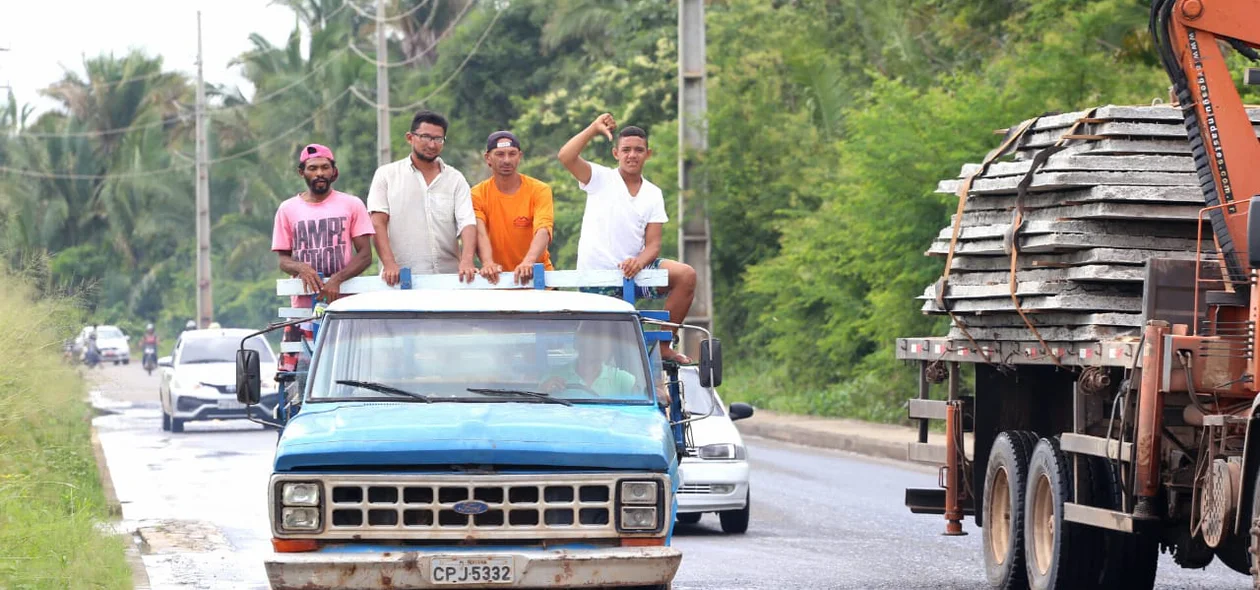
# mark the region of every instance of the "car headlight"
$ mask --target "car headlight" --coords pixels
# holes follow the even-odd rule
[[[285,483],[282,487],[281,501],[282,505],[289,506],[318,506],[320,497],[320,487],[318,483]]]
[[[702,446],[698,450],[698,454],[701,459],[724,460],[740,460],[746,458],[744,446],[731,443],[721,443]]]
[[[657,502],[658,483],[654,481],[623,481],[621,484],[621,501],[626,504],[638,504],[655,505]]]
[[[316,530],[320,527],[319,518],[319,511],[317,508],[285,507],[282,512],[282,528],[289,530]]]
[[[623,529],[630,530],[654,530],[658,528],[657,508],[655,506],[651,507],[627,507],[621,508],[621,524]]]

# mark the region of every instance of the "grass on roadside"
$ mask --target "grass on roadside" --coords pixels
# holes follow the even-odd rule
[[[754,359],[748,362],[730,363],[725,369],[724,381],[719,390],[727,403],[739,401],[776,412],[846,418],[890,424],[909,424],[906,407],[909,399],[916,394],[913,368],[907,368],[890,377],[871,372],[849,380],[833,383],[821,388],[806,388],[793,384],[774,363],[764,359]]]
[[[84,401],[86,387],[78,372],[61,361],[62,341],[76,333],[79,314],[70,300],[54,298],[35,299],[35,292],[28,281],[0,268],[0,306],[7,314],[0,346],[0,458],[0,588],[13,590],[40,589],[124,589],[132,586],[123,540],[98,529],[109,517],[90,441],[91,410]]]

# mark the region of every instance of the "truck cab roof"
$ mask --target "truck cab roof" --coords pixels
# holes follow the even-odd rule
[[[453,290],[388,290],[363,293],[337,300],[328,307],[327,312],[497,312],[514,313],[582,312],[591,313],[634,313],[637,309],[631,304],[618,298],[578,292],[535,290],[526,288],[519,290],[490,290],[469,288]]]

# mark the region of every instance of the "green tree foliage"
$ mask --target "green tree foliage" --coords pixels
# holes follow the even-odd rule
[[[715,322],[731,356],[731,393],[782,409],[896,421],[908,390],[891,352],[895,337],[938,333],[943,324],[918,312],[917,294],[940,274],[942,263],[922,253],[957,205],[954,196],[935,194],[936,183],[997,145],[995,131],[1044,112],[1074,110],[1111,102],[1144,104],[1167,97],[1167,82],[1152,51],[1143,0],[714,0],[707,2],[708,150],[698,156],[703,189],[689,197],[702,200],[712,220]],[[285,0],[299,26],[282,44],[256,37],[235,62],[257,90],[251,96],[211,84],[210,133],[214,282],[217,319],[226,325],[261,326],[275,313],[271,282],[280,276],[268,244],[276,205],[304,188],[292,161],[298,147],[312,141],[330,144],[339,155],[339,189],[365,197],[376,162],[375,59],[390,64],[392,156],[406,155],[402,137],[417,107],[444,112],[452,123],[443,157],[475,183],[489,176],[482,158],[486,135],[511,128],[524,142],[524,172],[553,184],[558,222],[551,254],[560,268],[573,265],[585,196],[553,156],[564,142],[603,111],[648,130],[654,155],[645,173],[666,191],[671,223],[665,228],[665,256],[677,255],[678,4],[671,0],[399,0],[388,3],[388,51],[375,53],[376,22],[368,7],[349,7],[338,0]],[[60,108],[37,117],[10,99],[0,113],[0,248],[9,260],[45,263],[50,290],[85,290],[94,319],[135,327],[154,319],[170,335],[194,312],[192,81],[164,70],[160,59],[135,53],[93,57],[44,91]],[[583,157],[612,166],[610,144],[597,137]]]

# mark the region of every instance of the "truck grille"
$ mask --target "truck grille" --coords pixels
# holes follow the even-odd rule
[[[678,493],[681,494],[708,494],[712,493],[711,485],[705,484],[684,484],[680,486]]]
[[[656,474],[579,474],[529,474],[525,475],[406,476],[336,476],[323,478],[323,538],[388,539],[523,539],[617,537],[615,521],[616,483],[623,478],[658,479]]]

